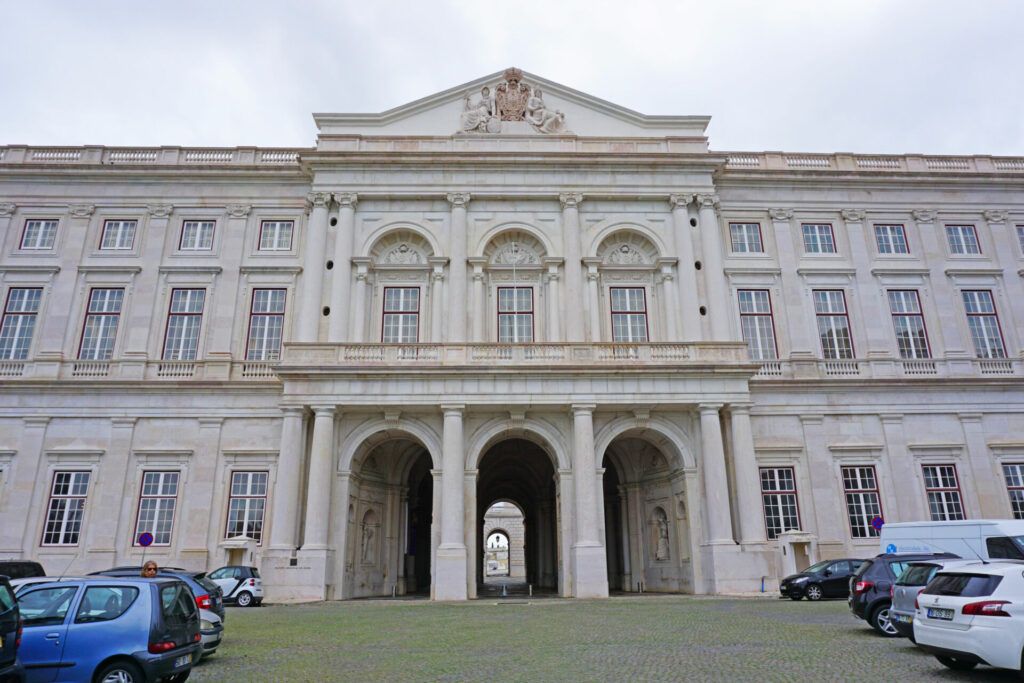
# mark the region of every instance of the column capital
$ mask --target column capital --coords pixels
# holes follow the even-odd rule
[[[148,205],[147,208],[148,215],[152,218],[169,218],[174,208],[173,205],[167,204],[155,204],[153,205]]]
[[[914,209],[911,213],[916,222],[923,223],[932,223],[936,220],[937,214],[937,210],[925,209]]]
[[[16,205],[12,203],[0,203],[0,217],[8,217],[12,215],[16,209]]]
[[[355,193],[333,193],[334,200],[338,203],[341,208],[348,208],[355,209],[358,202],[358,195]]]
[[[331,199],[331,193],[327,192],[311,192],[307,194],[306,199],[308,203],[307,210],[311,208],[326,208],[329,206]]]
[[[794,210],[785,208],[773,208],[769,210],[769,215],[772,220],[777,221],[790,221],[794,216]]]
[[[91,217],[95,210],[95,205],[89,204],[79,204],[75,205],[71,205],[67,208],[72,217],[84,218]]]
[[[583,193],[559,193],[559,200],[563,209],[570,208],[578,208],[578,206],[583,200]]]
[[[749,414],[753,404],[750,402],[734,402],[729,404],[729,409],[731,413],[737,414]]]
[[[251,205],[243,204],[231,204],[226,207],[229,218],[246,218],[250,213],[252,208]]]
[[[304,407],[300,406],[283,406],[279,408],[285,417],[302,417],[305,411]]]
[[[1008,212],[1004,210],[986,210],[981,213],[986,221],[991,224],[1001,224],[1006,222],[1008,218]]]
[[[685,193],[683,194],[671,194],[668,201],[673,209],[686,209],[688,205],[694,202],[696,195],[692,193]]]
[[[719,410],[723,407],[723,403],[702,403],[698,405],[699,410],[702,415],[713,413],[717,415]]]
[[[336,413],[337,406],[333,405],[315,405],[310,407],[317,418],[328,416],[333,418]]]
[[[446,194],[446,199],[451,205],[452,209],[459,208],[466,208],[466,205],[471,201],[471,195],[467,192],[454,192]]]
[[[864,221],[866,212],[864,210],[854,209],[842,209],[841,214],[844,221],[849,222],[859,223]]]
[[[712,209],[717,208],[720,202],[718,195],[713,193],[696,194],[697,201],[700,209]]]
[[[465,410],[465,404],[441,404],[440,406],[444,415],[446,416],[451,415],[457,415],[461,417]]]
[[[585,414],[592,414],[596,408],[596,404],[572,404],[571,408],[574,415]]]

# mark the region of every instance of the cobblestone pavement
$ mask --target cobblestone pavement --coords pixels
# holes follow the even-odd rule
[[[460,604],[439,604],[422,601],[365,601],[228,610],[225,640],[218,653],[195,669],[191,681],[642,681],[709,680],[786,681],[1016,681],[1014,674],[981,667],[967,674],[949,671],[904,639],[883,639],[849,614],[845,601],[813,603],[759,598],[742,599],[648,596],[615,598],[605,601],[536,600],[532,602],[483,600]]]

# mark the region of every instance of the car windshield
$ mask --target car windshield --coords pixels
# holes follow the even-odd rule
[[[811,566],[804,570],[804,572],[809,573],[817,573],[823,570],[833,562],[833,560],[826,560],[817,563]]]
[[[926,564],[928,565],[909,565],[897,579],[897,585],[923,586],[927,583],[938,569],[937,565]]]

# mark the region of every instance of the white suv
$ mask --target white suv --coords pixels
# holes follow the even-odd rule
[[[952,670],[969,670],[981,663],[994,667],[1021,671],[1024,648],[1024,563],[1013,561],[995,561],[987,563],[978,562],[958,565],[938,572],[918,596],[913,627],[917,644]]]

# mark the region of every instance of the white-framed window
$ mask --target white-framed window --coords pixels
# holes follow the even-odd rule
[[[279,359],[283,334],[286,294],[286,289],[254,289],[252,296],[249,328],[246,352],[246,360],[267,361]]]
[[[761,229],[759,223],[737,223],[729,223],[731,243],[731,248],[733,253],[763,253],[763,246]]]
[[[805,253],[812,254],[837,253],[832,224],[805,223],[801,225],[802,234]]]
[[[259,251],[291,251],[294,228],[294,221],[272,220],[266,220],[261,222],[259,242]]]
[[[748,345],[752,359],[759,360],[770,360],[778,358],[775,336],[773,314],[769,290],[738,290],[737,294],[740,317],[740,322],[743,339]]]
[[[91,474],[87,471],[55,471],[53,477],[42,541],[43,546],[64,545],[78,545]]]
[[[610,301],[613,342],[630,343],[648,342],[648,325],[645,290],[643,287],[611,287],[610,292]]]
[[[205,251],[212,250],[215,230],[215,221],[188,220],[183,222],[179,244],[179,250],[184,251]]]
[[[951,254],[962,255],[976,255],[981,254],[981,250],[975,226],[973,225],[946,225],[945,227],[948,245]]]
[[[776,539],[780,533],[791,530],[801,530],[794,467],[761,467],[760,473],[763,508],[768,539]]]
[[[812,290],[818,331],[823,357],[830,360],[841,360],[854,358],[854,350],[845,298],[845,292],[841,290]]]
[[[112,357],[124,296],[124,288],[94,288],[90,292],[78,356],[82,360],[108,360]]]
[[[384,292],[382,327],[382,342],[396,344],[410,344],[418,342],[418,330],[420,303],[420,289],[416,287],[385,287]]]
[[[876,224],[874,227],[876,243],[879,254],[909,254],[909,249],[905,229],[902,224]]]
[[[848,517],[853,538],[873,538],[879,536],[879,532],[872,523],[876,517],[882,517],[882,511],[876,474],[874,466],[843,466],[841,470],[844,487]]]
[[[20,246],[21,250],[51,250],[54,246],[59,222],[55,219],[29,219],[25,221]]]
[[[133,545],[137,545],[139,536],[146,531],[153,535],[153,545],[163,546],[170,545],[180,477],[179,471],[144,471],[143,476]]]
[[[534,318],[533,287],[499,287],[497,291],[498,309],[498,343],[531,343],[534,339]]]
[[[265,509],[267,497],[269,473],[265,471],[236,471],[231,474],[230,491],[225,539],[243,535],[261,543]]]
[[[171,296],[162,360],[195,360],[198,353],[199,336],[205,299],[205,289],[173,289]]]
[[[965,519],[962,503],[962,498],[955,465],[923,465],[923,472],[930,516],[932,521],[942,521],[961,520]]]
[[[42,294],[42,288],[11,288],[8,292],[4,307],[2,322],[0,322],[0,360],[23,360],[27,358],[32,341],[39,311]]]
[[[1005,358],[1006,354],[1000,326],[991,291],[987,290],[963,290],[962,295],[973,344],[978,358]]]
[[[134,244],[134,240],[137,228],[137,220],[108,220],[104,222],[100,246],[100,250],[131,250]]]
[[[1014,519],[1024,519],[1024,464],[1020,463],[1008,463],[1002,465],[1004,477],[1010,499],[1011,507]]]
[[[898,346],[900,357],[904,359],[926,359],[931,357],[926,328],[920,304],[918,292],[914,290],[889,290],[887,294]]]

